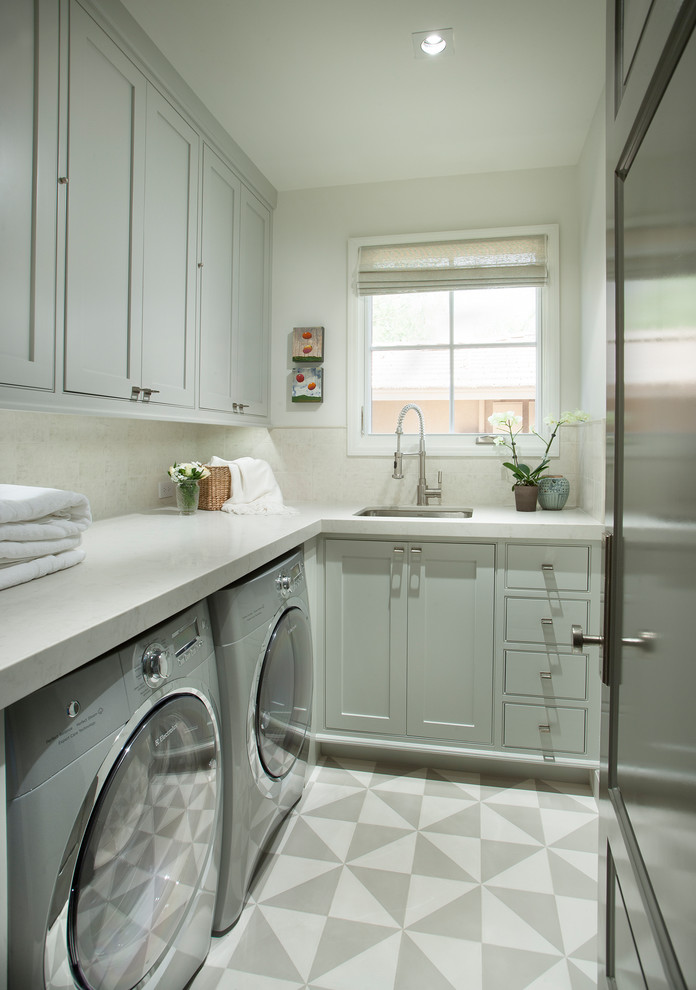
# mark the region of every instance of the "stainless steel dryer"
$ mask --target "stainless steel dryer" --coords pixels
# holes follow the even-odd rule
[[[311,714],[313,666],[309,606],[301,549],[211,596],[209,600],[220,686],[223,741],[224,789],[223,832],[218,895],[213,922],[214,934],[222,934],[236,922],[242,909],[254,868],[272,832],[301,797],[306,778]]]
[[[10,707],[7,712],[9,893],[9,987],[30,990],[181,990],[203,963],[209,951],[218,867],[221,811],[219,700],[216,667],[207,606],[201,602],[124,647],[90,663]]]

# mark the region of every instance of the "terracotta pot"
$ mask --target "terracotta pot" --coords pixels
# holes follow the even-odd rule
[[[519,485],[514,488],[516,511],[535,511],[537,506],[538,487],[535,485]]]

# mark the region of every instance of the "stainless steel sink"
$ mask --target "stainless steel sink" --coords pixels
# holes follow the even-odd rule
[[[429,505],[427,506],[375,506],[367,507],[355,513],[356,516],[369,517],[414,518],[435,518],[440,519],[444,518],[457,519],[471,518],[474,509],[456,506]]]

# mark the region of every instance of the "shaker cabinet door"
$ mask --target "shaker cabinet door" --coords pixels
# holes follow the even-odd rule
[[[240,273],[238,339],[236,354],[237,379],[236,388],[237,402],[244,404],[243,415],[264,417],[268,415],[269,328],[270,240],[271,212],[243,186],[242,188],[240,230]]]
[[[495,550],[492,545],[411,544],[408,599],[408,711],[407,730],[410,735],[490,745],[492,738],[494,591]]]
[[[326,550],[326,728],[357,730],[372,734],[404,734],[406,729],[407,554],[403,543],[359,541],[327,541]]]
[[[129,399],[132,386],[140,386],[142,311],[142,230],[145,158],[146,80],[136,67],[77,3],[71,5],[70,39],[67,245],[65,353],[65,390]]]
[[[49,390],[53,388],[56,321],[56,283],[58,104],[58,5],[52,0],[14,0],[0,4],[0,155],[3,188],[0,197],[0,384]]]
[[[201,274],[199,401],[202,408],[233,412],[233,403],[239,403],[236,394],[237,358],[236,352],[239,296],[239,243],[241,183],[232,172],[209,147],[204,146],[203,159],[203,192]]]
[[[148,84],[144,231],[142,388],[154,390],[151,401],[193,408],[195,396],[195,356],[197,224],[199,152],[199,136],[159,92]]]

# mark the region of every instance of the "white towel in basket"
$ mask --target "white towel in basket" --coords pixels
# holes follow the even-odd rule
[[[249,457],[242,457],[231,461],[214,456],[207,462],[213,466],[228,466],[231,477],[231,496],[221,507],[223,511],[238,514],[262,514],[295,515],[298,511],[284,505],[283,496],[270,466],[266,461]]]

